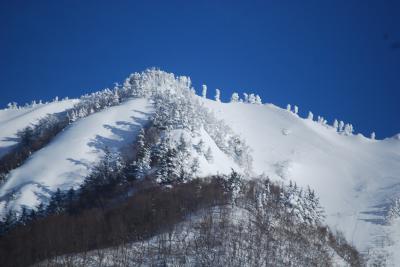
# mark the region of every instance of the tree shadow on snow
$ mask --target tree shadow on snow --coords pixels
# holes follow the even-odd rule
[[[94,152],[105,151],[106,149],[119,150],[133,141],[139,132],[141,128],[145,126],[148,122],[149,115],[151,114],[140,111],[134,110],[135,112],[146,116],[142,117],[131,116],[132,121],[117,121],[114,125],[104,124],[103,127],[108,130],[112,133],[112,137],[108,137],[97,135],[87,144],[91,147],[94,148]]]
[[[370,210],[368,210],[360,212],[360,214],[369,215],[370,218],[360,218],[360,220],[361,220],[375,224],[384,225],[387,223],[386,218],[386,214],[387,216],[390,207],[390,203],[384,203],[379,205],[369,206]]]

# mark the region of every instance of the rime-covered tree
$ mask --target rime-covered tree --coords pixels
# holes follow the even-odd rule
[[[18,104],[16,102],[12,102],[7,104],[8,109],[18,109]]]
[[[133,165],[134,176],[139,179],[144,177],[151,168],[150,165],[151,161],[150,154],[150,150],[147,146],[145,142],[145,132],[143,128],[142,128],[137,138],[137,143],[136,141],[137,147],[136,158],[134,162],[132,163]]]
[[[255,100],[255,104],[259,104],[260,106],[262,104],[262,100],[260,96],[257,94]]]
[[[215,100],[215,101],[220,102],[221,102],[220,97],[220,90],[218,89],[216,89]]]
[[[231,97],[231,101],[229,102],[234,103],[240,102],[239,101],[239,94],[235,92],[234,92]]]
[[[191,155],[189,149],[190,145],[182,133],[181,135],[176,148],[177,152],[176,157],[177,157],[176,161],[178,169],[179,176],[179,180],[181,181],[185,181],[189,179],[190,174],[187,172],[189,172],[188,168],[191,160]]]
[[[371,139],[374,140],[376,139],[376,135],[375,132],[372,132],[370,136]]]
[[[289,111],[291,111],[291,105],[289,104],[287,104],[286,110]]]
[[[248,98],[248,102],[251,104],[255,104],[256,102],[256,98],[254,94],[252,93],[251,93]]]
[[[248,103],[249,101],[249,95],[247,93],[243,93],[244,101],[244,103]]]
[[[238,195],[242,186],[242,176],[237,172],[233,169],[232,169],[231,173],[228,177],[226,181],[226,189],[232,194],[232,198],[235,199]]]
[[[308,113],[307,119],[312,120],[313,120],[313,114],[310,110]]]
[[[347,123],[346,125],[345,123],[344,129],[343,131],[345,135],[351,135],[353,133],[353,129],[352,125]]]
[[[159,183],[164,184],[169,184],[173,183],[178,180],[179,175],[177,165],[177,152],[175,148],[170,146],[169,146],[165,152],[164,157],[162,157],[156,174],[157,179]]]
[[[344,128],[345,124],[343,123],[345,122],[341,121],[339,122],[338,131],[341,132],[345,129]]]
[[[123,167],[121,159],[118,153],[109,151],[111,150],[107,146],[104,150],[104,156],[100,162],[94,167],[90,175],[86,179],[83,187],[89,188],[91,190],[97,192],[101,192],[105,190],[109,186],[113,186],[121,182],[120,179],[124,177],[121,174]]]
[[[207,94],[207,86],[203,84],[202,87],[202,97],[205,98],[206,98]]]
[[[298,107],[296,104],[294,107],[294,113],[297,114],[298,114]]]
[[[118,105],[120,102],[120,97],[118,92],[118,88],[116,87],[113,92],[112,103],[112,105]]]
[[[339,123],[337,119],[335,119],[333,123],[333,128],[336,130],[334,131],[338,131],[339,125]]]
[[[194,146],[195,149],[197,153],[202,154],[204,154],[205,150],[205,144],[203,140],[204,139],[200,139],[200,141],[195,145]]]

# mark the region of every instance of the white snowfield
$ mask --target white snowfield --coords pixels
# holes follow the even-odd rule
[[[17,109],[6,109],[0,110],[0,157],[7,153],[17,142],[15,134],[20,130],[36,122],[40,119],[44,117],[48,114],[51,114],[61,112],[73,107],[73,105],[79,101],[75,99],[71,99],[69,100],[65,100],[52,102],[47,104],[36,104],[36,106]]]
[[[346,238],[362,251],[366,251],[372,248],[376,251],[384,254],[390,260],[395,260],[400,267],[400,242],[399,229],[384,225],[386,213],[392,199],[400,196],[400,140],[395,137],[382,140],[372,140],[361,135],[346,136],[337,133],[332,126],[323,125],[311,120],[301,118],[293,113],[270,104],[262,105],[235,103],[226,104],[208,100],[204,100],[204,105],[213,110],[218,118],[224,119],[233,129],[236,133],[242,136],[253,150],[253,165],[255,173],[264,173],[274,179],[287,181],[292,180],[304,187],[309,186],[316,191],[325,210],[327,223],[333,228],[344,232]]]
[[[104,150],[107,146],[111,150],[116,150],[126,145],[134,140],[142,125],[146,123],[153,106],[145,99],[132,99],[121,104],[104,110],[77,121],[69,126],[48,145],[35,153],[20,167],[10,172],[6,183],[0,187],[0,208],[3,212],[9,209],[17,209],[22,205],[29,207],[35,207],[43,200],[47,199],[50,193],[59,188],[63,190],[79,185],[90,171],[91,167],[104,155]],[[13,193],[12,200],[9,199]]]

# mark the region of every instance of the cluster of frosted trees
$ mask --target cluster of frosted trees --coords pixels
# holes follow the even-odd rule
[[[332,126],[335,130],[337,132],[346,135],[352,135],[354,132],[354,128],[352,124],[350,123],[344,123],[343,121],[339,121],[335,119],[332,124]],[[291,104],[288,104],[286,108],[287,111],[292,112],[297,115],[298,115],[299,110],[298,106],[294,105],[292,110],[292,108]],[[322,125],[328,125],[328,124],[327,120],[323,117],[321,116],[317,116],[317,123],[321,124]],[[309,110],[307,117],[307,119],[312,120],[314,120],[314,114],[310,111]],[[372,132],[370,136],[371,140],[375,140],[376,137],[375,132]]]
[[[187,130],[194,135],[198,135],[202,128],[207,132],[221,150],[233,158],[238,164],[246,169],[250,169],[252,161],[250,154],[250,150],[245,141],[235,134],[231,128],[223,121],[218,119],[207,109],[201,105],[199,101],[195,96],[195,91],[191,86],[191,82],[189,78],[185,77],[176,77],[172,74],[153,69],[149,69],[139,74],[137,73],[133,74],[125,81],[123,90],[131,92],[138,96],[148,96],[154,102],[155,111],[152,120],[153,125],[159,129],[169,131],[183,129]],[[207,88],[203,85],[203,95],[206,95]],[[219,89],[216,95],[219,100]]]
[[[118,105],[123,99],[120,98],[118,86],[113,89],[114,90],[107,89],[97,92],[90,94],[83,95],[78,103],[74,105],[72,109],[68,111],[67,115],[70,121],[73,122],[80,118],[83,118],[91,114],[99,111],[107,107]]]
[[[257,94],[250,93],[252,94],[243,93],[243,99],[241,98],[237,92],[234,92],[231,97],[230,102],[233,103],[243,103],[258,104],[262,104],[262,100],[260,96]],[[214,98],[216,102],[221,102],[221,101],[220,97],[221,93],[220,89],[216,89]],[[206,85],[202,85],[202,97],[205,98],[207,97],[207,87]]]
[[[234,92],[231,97],[230,102],[233,103],[243,103],[258,104],[262,104],[261,96],[250,93],[252,94],[243,93],[243,98],[240,98],[240,95],[236,92]],[[332,126],[337,132],[346,135],[352,135],[354,132],[354,128],[352,124],[348,123],[345,124],[343,121],[339,121],[335,119]],[[293,112],[294,114],[298,115],[299,109],[297,105],[292,106],[289,103],[286,108],[289,112]],[[327,120],[321,116],[317,116],[317,123],[324,125],[328,125]],[[207,97],[207,86],[202,84],[202,97],[205,98]],[[215,101],[221,102],[220,97],[220,90],[216,88]],[[310,110],[306,119],[313,120],[314,115]],[[376,136],[375,132],[372,132],[370,136],[371,140],[375,140]]]
[[[16,109],[29,108],[33,108],[39,105],[46,104],[50,103],[48,102],[47,101],[43,103],[43,101],[41,100],[38,101],[34,100],[30,103],[26,103],[25,105],[21,106],[19,106],[17,102],[11,102],[7,104],[7,109],[16,110]],[[58,102],[59,100],[60,99],[56,96],[51,102]],[[68,97],[64,98],[61,100],[68,100]]]
[[[181,135],[180,139],[175,142],[168,136],[161,136],[159,131],[155,142],[153,133],[149,129],[147,132],[142,129],[136,141],[136,151],[135,160],[127,166],[129,175],[135,179],[140,179],[150,174],[154,177],[157,182],[161,184],[173,184],[179,182],[185,182],[197,176],[199,168],[199,163],[198,159],[191,150],[193,146],[190,139],[188,139]]]

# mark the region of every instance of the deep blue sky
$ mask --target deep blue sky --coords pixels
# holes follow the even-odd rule
[[[22,103],[29,102],[33,99],[50,99],[57,95],[73,97],[107,87],[124,79],[129,73],[153,66],[181,75],[189,75],[198,91],[202,83],[207,84],[210,91],[217,87],[222,89],[222,99],[227,101],[232,91],[259,93],[264,100],[284,107],[288,103],[297,104],[303,117],[310,109],[316,115],[321,115],[331,121],[336,118],[353,123],[356,131],[368,135],[374,129],[379,138],[390,136],[400,131],[400,1],[394,1],[239,1],[41,1],[0,0],[0,105],[4,106],[11,101]]]

